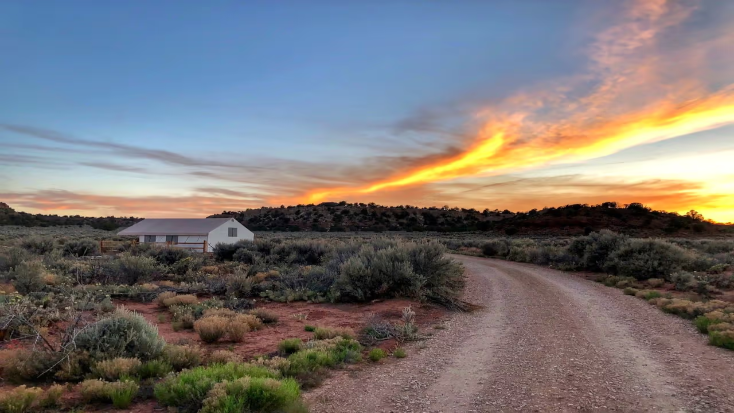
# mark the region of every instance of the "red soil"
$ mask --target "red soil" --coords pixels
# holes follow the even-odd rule
[[[241,343],[223,341],[213,344],[204,344],[193,330],[173,331],[168,312],[151,303],[128,302],[120,301],[115,303],[139,313],[153,324],[158,326],[159,334],[169,343],[187,342],[196,343],[208,350],[228,349],[248,359],[261,355],[271,354],[275,352],[280,341],[289,338],[300,338],[305,341],[312,337],[312,333],[304,331],[304,326],[309,325],[320,327],[344,327],[351,328],[358,332],[373,313],[386,320],[396,321],[400,319],[403,308],[410,306],[416,313],[416,321],[419,326],[433,325],[446,315],[446,310],[434,305],[417,303],[409,300],[399,299],[393,299],[365,304],[317,304],[301,302],[287,303],[257,302],[256,307],[265,309],[279,316],[279,322],[257,331],[249,332]],[[379,346],[387,349],[393,343],[384,342]],[[299,314],[305,316],[305,321],[295,317]],[[165,317],[166,322],[159,322],[159,317]]]

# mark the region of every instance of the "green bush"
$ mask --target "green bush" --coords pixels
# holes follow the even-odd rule
[[[393,352],[393,356],[397,358],[405,358],[407,355],[406,351],[401,347],[394,350],[396,351]]]
[[[706,334],[709,332],[708,329],[710,325],[717,323],[717,320],[713,320],[708,318],[704,316],[698,316],[694,321],[694,323],[699,332]]]
[[[113,262],[112,266],[115,273],[116,281],[122,284],[127,284],[131,285],[139,282],[148,281],[156,274],[163,272],[154,258],[149,257],[132,255],[128,253],[122,253]]]
[[[119,409],[125,409],[130,405],[134,397],[137,395],[139,388],[138,384],[132,381],[120,381],[107,384],[107,394],[113,404],[113,406]]]
[[[290,378],[279,380],[268,378],[259,378],[243,377],[233,381],[228,381],[216,384],[205,399],[200,413],[229,413],[252,412],[272,412],[293,411],[294,407],[300,407],[300,390],[297,382]]]
[[[325,350],[305,349],[293,354],[288,357],[289,364],[284,372],[285,375],[292,376],[298,376],[305,373],[313,372],[320,369],[334,366],[337,364],[337,360],[331,352]]]
[[[278,346],[279,351],[285,355],[289,355],[294,353],[300,350],[303,344],[301,339],[297,338],[293,338],[287,339],[281,341]]]
[[[159,336],[157,328],[149,323],[140,315],[120,308],[112,315],[87,326],[77,335],[75,341],[77,349],[89,352],[92,359],[99,360],[117,357],[137,358],[143,361],[154,359],[160,355],[165,345],[165,341]]]
[[[64,244],[62,250],[64,255],[71,256],[79,256],[77,257],[86,256],[97,255],[99,252],[99,244],[97,241],[90,239],[78,239],[68,241]]]
[[[314,332],[316,329],[316,327],[311,325],[308,325],[304,326],[304,331],[310,332]]]
[[[279,318],[276,314],[272,312],[262,308],[257,308],[250,311],[249,313],[255,316],[261,320],[265,324],[274,324],[278,322]]]
[[[108,381],[114,381],[126,377],[130,377],[136,375],[142,364],[141,361],[135,358],[125,358],[120,357],[112,359],[99,361],[91,368],[92,375],[98,378]]]
[[[53,238],[49,237],[33,237],[25,239],[21,242],[21,247],[34,254],[43,255],[52,252],[54,248],[54,242]]]
[[[710,344],[716,346],[725,348],[730,350],[734,350],[734,330],[728,330],[724,331],[709,331],[709,338]]]
[[[373,348],[368,354],[369,359],[374,362],[376,362],[382,359],[387,355],[385,351],[379,348]]]
[[[19,293],[26,295],[32,292],[37,292],[42,290],[45,285],[43,279],[44,268],[41,262],[37,261],[26,261],[20,263],[11,271],[10,275],[13,280],[13,285]]]
[[[609,257],[618,249],[628,241],[628,237],[608,230],[601,231],[592,233],[587,236],[574,238],[568,248],[569,253],[579,258],[583,268],[592,271],[601,271],[606,268]]]
[[[166,344],[162,352],[162,360],[171,365],[175,371],[195,367],[200,365],[202,360],[202,351],[199,347],[191,345],[182,345]]]
[[[155,386],[154,392],[155,396],[160,403],[167,406],[176,406],[185,411],[195,412],[200,408],[209,391],[218,383],[225,381],[233,381],[246,376],[254,378],[278,378],[278,374],[264,367],[245,364],[229,363],[225,364],[216,364],[206,367],[196,367],[168,377]]]
[[[682,267],[686,261],[687,253],[682,248],[668,242],[656,239],[633,239],[625,242],[622,246],[612,253],[605,264],[604,269],[615,274],[628,277],[633,277],[639,280],[646,280],[652,278],[661,278],[669,280],[671,275]]]
[[[141,379],[156,378],[164,377],[174,369],[171,364],[163,360],[151,360],[142,364],[137,370],[137,374]]]
[[[625,295],[629,295],[633,296],[636,295],[639,290],[635,288],[631,287],[628,287],[624,288],[623,292]]]

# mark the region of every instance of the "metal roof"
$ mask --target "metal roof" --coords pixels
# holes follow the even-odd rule
[[[145,219],[119,232],[118,235],[207,235],[209,232],[234,219],[230,218],[208,218],[204,219]]]

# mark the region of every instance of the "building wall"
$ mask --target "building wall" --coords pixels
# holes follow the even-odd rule
[[[208,251],[212,252],[215,245],[219,243],[227,244],[231,244],[241,240],[245,240],[254,241],[254,234],[236,220],[230,218],[230,221],[223,224],[209,233],[208,238]],[[228,237],[228,228],[237,228],[237,237]]]
[[[208,237],[205,235],[178,235],[178,241],[180,244],[185,243],[201,243],[207,240]],[[201,252],[202,245],[172,245],[178,248],[186,248],[196,250]],[[165,245],[166,241],[166,235],[156,235],[156,239],[155,243],[158,244]],[[143,235],[139,236],[139,243],[145,243],[145,237],[146,236]]]

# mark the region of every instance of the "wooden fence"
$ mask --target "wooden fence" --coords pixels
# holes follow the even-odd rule
[[[121,251],[123,247],[136,245],[140,242],[136,239],[129,241],[100,240],[100,251],[102,254],[109,253],[116,253]],[[206,253],[208,248],[208,244],[206,240],[202,242],[183,242],[175,243],[171,242],[159,243],[153,243],[154,245],[176,248],[186,249],[192,251]]]

